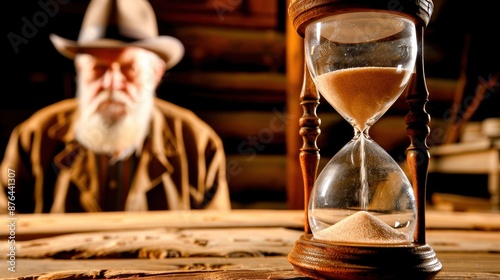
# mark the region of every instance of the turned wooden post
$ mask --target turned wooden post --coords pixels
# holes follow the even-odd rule
[[[411,109],[404,119],[407,125],[406,131],[411,143],[407,149],[407,162],[410,174],[409,179],[412,185],[417,205],[417,226],[414,233],[414,242],[418,244],[426,244],[425,229],[426,184],[427,182],[427,175],[430,157],[429,150],[426,140],[430,132],[429,126],[430,116],[425,110],[425,106],[428,101],[428,93],[425,81],[424,65],[423,58],[423,32],[424,26],[418,24],[416,28],[418,48],[415,69],[411,82],[406,91],[406,100]]]
[[[304,230],[306,234],[311,232],[311,231],[308,219],[308,205],[309,199],[317,174],[320,157],[319,149],[317,146],[317,139],[321,131],[319,127],[321,122],[316,113],[317,106],[319,105],[319,95],[312,80],[310,73],[305,65],[305,70],[303,87],[300,96],[300,103],[303,109],[303,114],[299,121],[300,127],[299,132],[303,139],[303,145],[300,151],[300,162],[302,171],[304,186],[304,199],[305,217]]]

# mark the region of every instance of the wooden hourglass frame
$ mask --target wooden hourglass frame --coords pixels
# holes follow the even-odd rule
[[[365,11],[394,13],[405,17],[414,22],[416,29],[418,52],[413,75],[405,91],[406,99],[410,109],[405,119],[410,145],[407,150],[407,162],[409,169],[409,178],[415,195],[417,211],[416,216],[417,223],[411,245],[397,246],[344,245],[314,239],[311,230],[308,219],[308,204],[317,174],[320,155],[316,142],[320,132],[320,119],[315,112],[319,103],[319,96],[306,64],[305,67],[304,82],[300,98],[303,114],[300,120],[300,134],[304,140],[300,155],[300,161],[304,183],[305,215],[305,232],[296,242],[288,257],[289,261],[299,273],[318,279],[432,279],[441,270],[442,266],[432,248],[426,243],[425,228],[425,193],[428,167],[430,155],[425,141],[429,133],[429,116],[425,110],[425,105],[428,99],[423,62],[423,33],[432,13],[433,5],[432,0],[388,0],[294,0],[289,7],[289,14],[295,28],[300,36],[304,37],[306,26],[325,17],[344,13]]]

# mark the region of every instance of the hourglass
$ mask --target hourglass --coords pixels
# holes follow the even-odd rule
[[[318,1],[296,0],[290,5],[290,14],[298,31],[304,38],[306,69],[304,93],[302,97],[305,114],[302,132],[305,142],[301,155],[301,159],[306,190],[306,232],[296,243],[288,258],[296,270],[306,275],[321,279],[431,279],[440,271],[441,265],[431,247],[425,243],[425,185],[428,156],[425,138],[428,133],[428,116],[424,110],[427,94],[423,77],[421,38],[423,26],[428,22],[433,4],[427,0],[413,1],[397,1],[403,6],[388,8],[388,1],[370,0],[347,1],[335,0],[322,0]],[[369,129],[391,106],[406,89],[411,111],[407,116],[408,132],[412,143],[408,150],[408,163],[411,173],[410,180],[392,157],[370,138]],[[314,96],[314,89],[353,127],[354,137],[325,166],[317,178],[315,176],[319,155],[314,143],[310,143],[319,133],[319,119],[315,120],[315,107],[319,99]]]
[[[415,28],[413,22],[398,15],[376,12],[354,12],[331,16],[310,24],[305,31],[305,58],[313,80],[319,92],[337,112],[347,120],[354,128],[354,138],[335,155],[323,169],[316,181],[310,197],[308,217],[314,237],[320,239],[339,242],[385,244],[409,244],[413,235],[416,214],[415,201],[411,186],[405,174],[393,159],[369,137],[369,129],[387,110],[401,94],[409,82],[415,63],[417,48]]]

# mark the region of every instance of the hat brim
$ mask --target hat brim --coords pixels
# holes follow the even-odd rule
[[[163,36],[130,42],[126,42],[109,39],[104,39],[88,42],[79,42],[66,39],[54,34],[50,34],[50,39],[57,50],[63,55],[71,59],[74,59],[75,55],[79,53],[84,53],[87,51],[94,49],[118,49],[131,46],[140,47],[151,51],[157,54],[166,64],[166,68],[169,69],[178,64],[184,55],[184,46],[177,38],[169,36]]]

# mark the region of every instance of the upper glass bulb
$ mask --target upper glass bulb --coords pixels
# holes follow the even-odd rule
[[[382,116],[401,94],[408,82],[414,69],[417,47],[414,23],[406,18],[393,14],[380,12],[354,12],[356,13],[341,14],[325,18],[308,26],[305,33],[305,55],[308,68],[321,95],[349,122],[361,131],[372,124]]]

